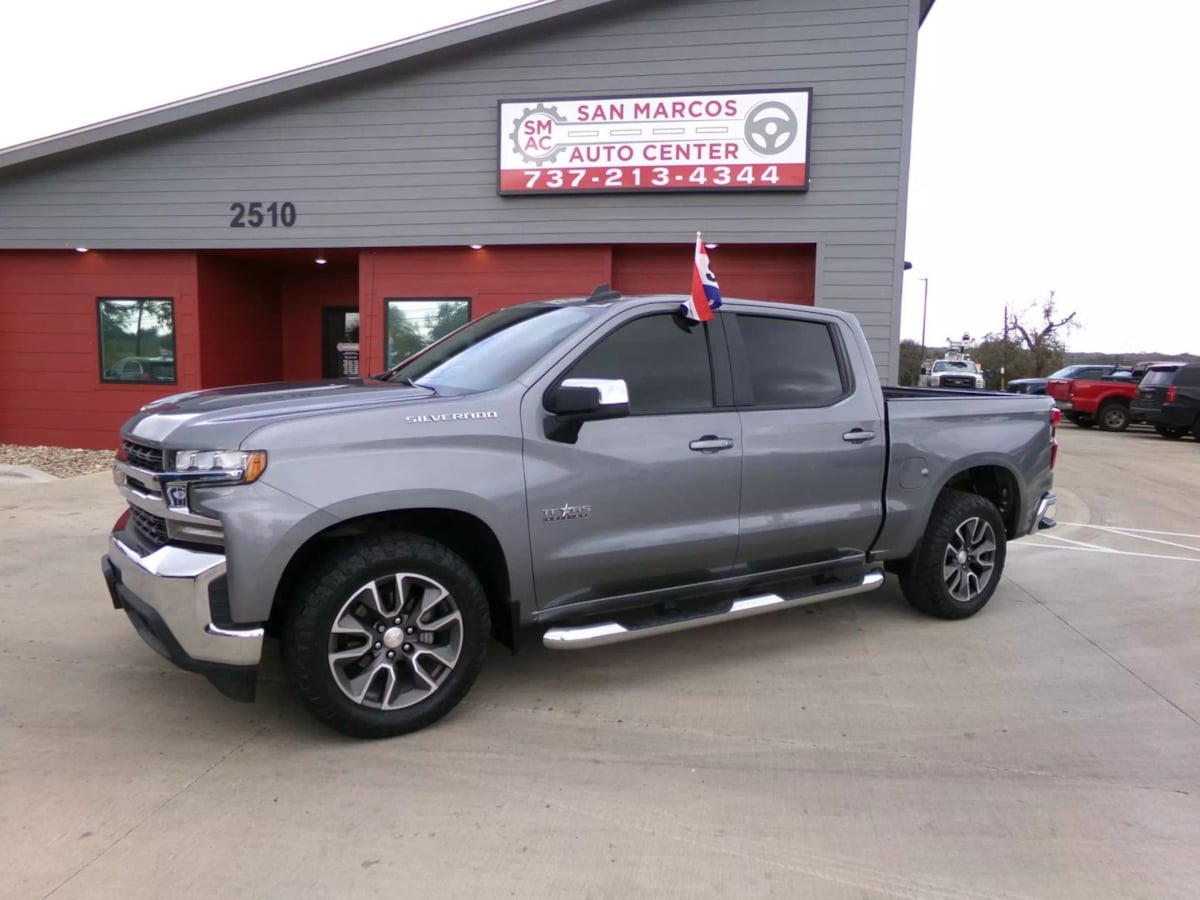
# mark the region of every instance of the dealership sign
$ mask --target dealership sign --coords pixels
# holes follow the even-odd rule
[[[802,190],[808,188],[808,143],[811,89],[765,92],[500,102],[499,190],[501,194],[571,193],[576,192]]]

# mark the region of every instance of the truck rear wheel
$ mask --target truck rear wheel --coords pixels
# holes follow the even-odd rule
[[[911,605],[927,614],[946,619],[962,619],[975,614],[987,604],[1000,581],[1006,557],[1006,540],[1003,522],[994,504],[980,495],[948,490],[937,499],[924,536],[913,557],[908,572],[900,576],[901,589]]]
[[[291,602],[284,619],[282,652],[288,678],[314,716],[334,729],[354,737],[381,738],[412,732],[435,722],[456,706],[467,693],[481,669],[490,630],[489,608],[481,582],[465,561],[446,547],[431,540],[402,532],[366,535],[320,561]]]
[[[1124,432],[1129,426],[1129,414],[1128,407],[1123,403],[1116,401],[1108,401],[1099,408],[1097,415],[1098,423],[1101,430],[1111,432]]]

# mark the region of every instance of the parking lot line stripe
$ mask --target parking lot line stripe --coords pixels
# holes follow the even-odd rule
[[[1064,546],[1060,545],[1025,541],[1020,541],[1009,544],[1009,548],[1031,547],[1061,551],[1089,552],[1143,558],[1164,560],[1183,561],[1193,563],[1200,563],[1200,558],[1194,557],[1185,557],[1115,550],[1085,546]]]
[[[1173,532],[1120,527],[1121,531],[1133,532],[1171,537],[1179,537],[1200,539],[1200,534],[1177,533]],[[1101,526],[1090,523],[1085,523],[1063,522],[1061,521],[1057,523],[1061,526],[1067,526],[1097,528],[1117,527],[1119,526]]]
[[[1051,534],[1039,535],[1044,538],[1091,549],[1100,552],[1120,552],[1113,549],[1090,543],[1074,540]]]
[[[1091,525],[1086,527],[1139,540],[1143,540],[1200,553],[1200,547],[1196,547],[1149,536],[1147,533],[1139,533],[1134,529],[1126,529],[1108,526]]]

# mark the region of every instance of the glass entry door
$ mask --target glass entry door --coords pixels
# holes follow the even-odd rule
[[[322,335],[323,378],[360,377],[359,354],[359,308],[350,306],[327,306],[322,309],[323,320]]]

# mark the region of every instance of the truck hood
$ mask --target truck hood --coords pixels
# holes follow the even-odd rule
[[[436,395],[433,389],[370,379],[342,379],[304,382],[272,383],[213,389],[177,394],[154,401],[143,407],[122,428],[123,435],[155,443],[165,443],[177,429],[187,426],[189,432],[204,432],[209,441],[218,434],[229,434],[225,445],[236,433],[238,440],[268,421],[403,403],[415,403],[435,397],[442,401],[454,398]]]

